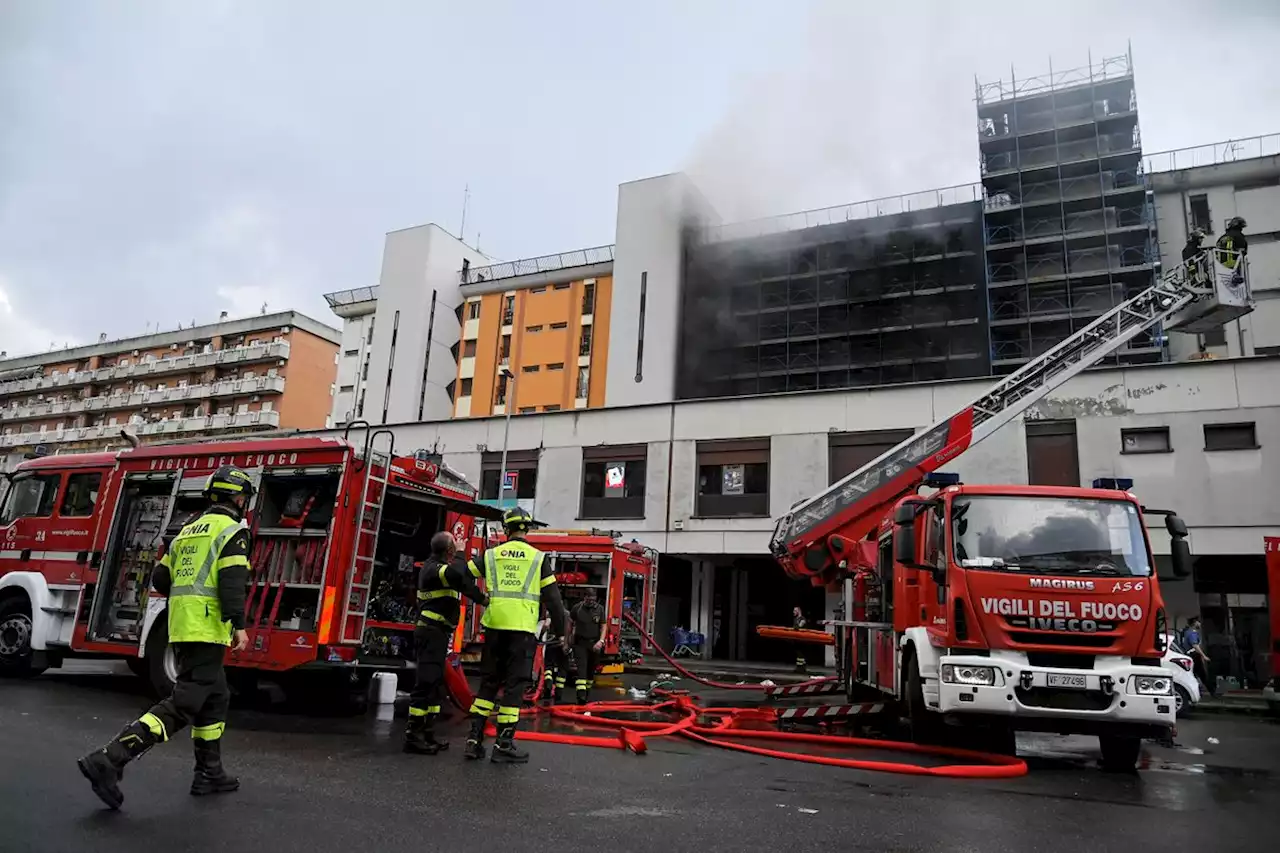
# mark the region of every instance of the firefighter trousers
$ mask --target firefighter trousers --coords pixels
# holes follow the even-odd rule
[[[575,689],[581,699],[594,685],[594,678],[601,654],[594,647],[598,639],[594,638],[575,638],[572,648],[573,655],[576,668]]]
[[[536,642],[535,634],[529,632],[491,629],[486,629],[481,659],[482,679],[471,709],[473,715],[488,717],[493,712],[500,692],[501,704],[496,705],[498,727],[517,724],[525,693],[532,679],[532,668]]]
[[[160,740],[168,740],[188,725],[192,725],[192,739],[208,741],[220,740],[224,731],[229,704],[230,694],[223,662],[227,647],[218,643],[171,643],[178,670],[175,686],[171,695],[154,706],[140,719]]]
[[[411,717],[440,714],[445,663],[452,634],[442,625],[417,626],[414,635],[417,671],[414,689],[411,693],[409,706]]]
[[[568,655],[558,642],[551,642],[544,647],[544,684],[543,695],[546,696],[551,689],[560,690],[564,689],[569,668]]]

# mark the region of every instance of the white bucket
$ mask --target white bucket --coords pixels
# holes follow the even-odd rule
[[[372,676],[370,687],[370,702],[379,705],[389,705],[394,703],[397,692],[397,677],[396,673],[378,672]]]

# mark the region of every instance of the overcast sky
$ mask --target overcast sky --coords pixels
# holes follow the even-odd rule
[[[376,282],[384,232],[429,221],[458,232],[466,184],[472,192],[464,237],[494,257],[511,259],[613,242],[618,182],[684,169],[694,174],[726,219],[780,213],[977,180],[974,75],[987,79],[1043,73],[1122,53],[1132,39],[1144,148],[1149,152],[1280,131],[1280,3],[1270,0],[1213,3],[1160,0],[1041,2],[714,0],[623,2],[216,0],[0,0],[0,349],[16,354],[163,328],[270,310],[296,309],[337,326],[321,295]]]

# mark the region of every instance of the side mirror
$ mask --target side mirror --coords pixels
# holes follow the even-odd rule
[[[914,525],[914,521],[899,522],[895,521],[893,533],[893,549],[894,561],[904,566],[913,567],[918,566]],[[899,508],[899,512],[894,514],[896,519],[903,508]]]
[[[918,512],[917,503],[910,502],[899,505],[895,510],[894,517],[894,523],[896,526],[913,524]]]
[[[1175,514],[1170,514],[1165,516],[1165,523],[1166,529],[1170,536],[1176,539],[1184,539],[1188,534],[1188,529],[1186,524],[1180,517]]]
[[[1178,578],[1186,578],[1192,574],[1192,558],[1187,540],[1181,536],[1174,536],[1171,540],[1171,562],[1174,575]],[[1185,523],[1181,526],[1185,532]]]

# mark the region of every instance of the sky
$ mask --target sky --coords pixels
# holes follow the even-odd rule
[[[14,355],[198,324],[262,311],[297,310],[337,327],[322,294],[376,283],[385,232],[432,221],[496,258],[507,260],[613,243],[618,183],[682,169],[692,175],[725,221],[779,214],[978,180],[974,79],[1028,77],[1133,51],[1144,151],[1151,152],[1280,132],[1280,5],[1271,0],[1238,0],[1230,5],[1170,0],[976,3],[946,0],[870,3],[865,0],[649,0],[645,3],[416,0],[0,0],[0,350]]]

